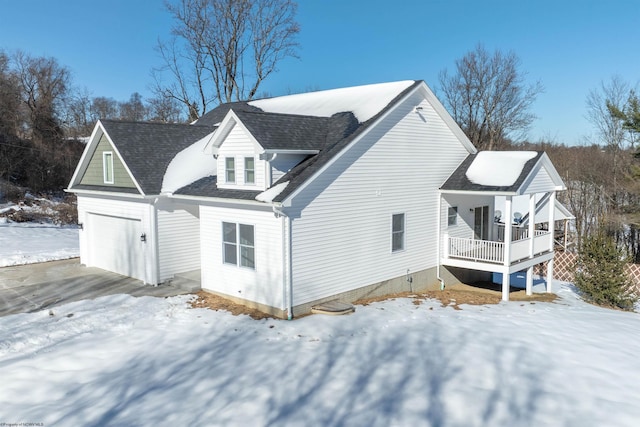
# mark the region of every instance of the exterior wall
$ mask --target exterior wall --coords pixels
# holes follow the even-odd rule
[[[170,206],[158,207],[157,216],[159,271],[159,280],[163,281],[172,278],[175,274],[200,269],[200,225],[197,206],[192,209],[181,207],[171,208]]]
[[[145,266],[143,282],[151,284],[158,284],[157,263],[157,241],[155,237],[155,220],[154,207],[146,201],[113,197],[78,195],[77,199],[78,211],[78,221],[86,226],[79,232],[79,242],[81,263],[90,266],[96,266],[96,255],[89,237],[91,230],[90,217],[94,214],[134,219],[141,221],[141,230],[147,237],[146,242],[142,244],[143,258]]]
[[[400,105],[294,198],[292,206],[302,208],[286,210],[292,218],[293,295],[295,306],[357,289],[435,267],[437,263],[437,214],[438,188],[469,153],[421,94],[416,94]],[[405,213],[405,250],[391,252],[391,216],[397,213]],[[417,104],[423,108],[418,113],[413,110]]]
[[[210,206],[200,206],[201,232],[201,257],[202,289],[251,302],[259,305],[284,310],[285,304],[282,252],[283,254],[283,219],[276,218],[272,210],[255,210]],[[226,264],[223,261],[222,222],[245,224],[254,226],[255,246],[255,269]]]
[[[489,229],[492,234],[493,226],[494,200],[492,196],[480,196],[449,194],[444,194],[442,201],[441,223],[443,234],[453,237],[466,238],[474,238],[474,213],[472,210],[477,207],[485,206],[489,206]],[[457,225],[452,226],[448,226],[448,207],[458,207]]]
[[[106,136],[103,134],[100,139],[79,184],[88,185],[108,186],[130,188],[135,188],[135,185],[119,157],[109,142]],[[104,182],[103,159],[103,153],[110,150],[113,154],[114,184],[108,184]]]
[[[236,124],[230,132],[218,150],[217,168],[218,174],[218,187],[223,188],[237,188],[257,190],[266,190],[265,177],[265,161],[259,159],[259,154],[254,143],[241,127]],[[255,177],[255,184],[245,184],[244,179],[244,157],[254,157]],[[225,183],[225,157],[235,157],[235,183]]]

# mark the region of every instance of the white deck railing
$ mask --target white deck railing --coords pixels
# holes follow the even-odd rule
[[[455,237],[448,237],[448,241],[446,241],[446,257],[458,258],[481,262],[500,264],[504,263],[505,242],[481,240]],[[530,239],[526,238],[522,238],[511,242],[510,251],[510,263],[530,257]],[[533,251],[535,255],[551,250],[553,243],[549,232],[544,230],[536,230],[534,234]]]

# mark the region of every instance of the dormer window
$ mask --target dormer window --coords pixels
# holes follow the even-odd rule
[[[244,178],[245,184],[254,184],[255,182],[255,162],[254,157],[245,157],[244,160]]]
[[[225,182],[228,183],[235,183],[235,158],[233,157],[225,157]]]
[[[114,179],[113,158],[113,152],[103,152],[103,180],[105,184],[114,184]]]

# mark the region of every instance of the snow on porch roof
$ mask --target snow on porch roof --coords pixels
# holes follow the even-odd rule
[[[544,152],[524,151],[484,151],[469,155],[450,176],[440,189],[446,192],[480,192],[503,193],[517,193],[527,177],[544,154]]]

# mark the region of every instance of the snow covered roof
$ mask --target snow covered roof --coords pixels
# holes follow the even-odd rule
[[[252,101],[248,102],[249,105],[259,108],[265,112],[302,115],[321,117],[330,117],[337,113],[344,112],[352,112],[360,123],[366,122],[377,114],[401,93],[416,82],[412,80],[359,86],[282,96]]]
[[[564,185],[545,152],[521,151],[485,151],[470,155],[466,158],[441,187],[442,192],[476,192],[522,194],[529,190],[525,187],[536,178],[536,174],[544,168],[545,176],[545,185],[558,190],[564,189]]]

